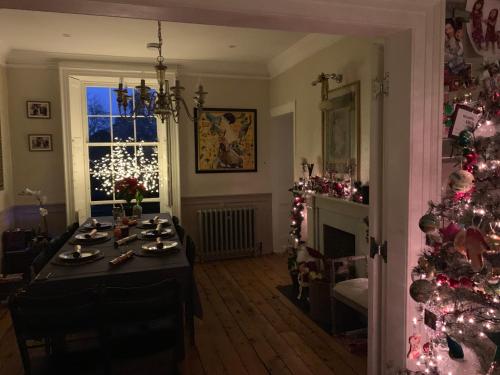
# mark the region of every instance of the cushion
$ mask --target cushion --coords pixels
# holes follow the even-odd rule
[[[333,290],[335,294],[337,294],[346,299],[352,301],[363,308],[368,309],[368,278],[356,278],[348,280],[335,284]]]

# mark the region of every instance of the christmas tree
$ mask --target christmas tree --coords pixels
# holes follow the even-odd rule
[[[413,320],[413,330],[409,339],[408,358],[411,364],[405,373],[418,374],[500,374],[500,280],[500,139],[497,125],[500,119],[498,77],[498,62],[486,66],[476,94],[468,93],[445,104],[445,124],[451,127],[450,134],[454,139],[454,148],[458,155],[456,169],[450,174],[441,202],[430,202],[428,211],[420,218],[419,227],[426,235],[426,246],[421,253],[412,273],[412,283],[409,290],[410,296],[418,303]]]

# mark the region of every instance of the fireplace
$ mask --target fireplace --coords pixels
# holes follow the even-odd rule
[[[367,229],[366,220],[369,215],[369,206],[353,202],[320,195],[315,195],[310,197],[307,203],[307,242],[309,246],[318,250],[327,257],[332,257],[336,258],[350,256],[368,255],[369,251],[367,237]]]
[[[353,234],[323,223],[323,245],[324,255],[329,258],[336,258],[347,257],[356,255],[356,236]]]

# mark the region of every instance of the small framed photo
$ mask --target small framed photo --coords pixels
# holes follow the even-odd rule
[[[453,125],[450,127],[448,137],[458,137],[461,131],[469,129],[474,128],[481,117],[481,113],[465,105],[457,105],[455,109],[455,113],[453,115]]]
[[[29,118],[42,119],[51,119],[50,102],[46,101],[45,101],[27,101],[27,117]]]
[[[29,142],[29,151],[51,151],[53,150],[52,139],[52,135],[46,134],[30,134],[29,136],[28,134]]]

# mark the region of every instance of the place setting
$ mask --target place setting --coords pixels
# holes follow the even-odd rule
[[[159,216],[155,216],[154,218],[146,220],[142,220],[138,222],[137,227],[139,229],[152,229],[157,228],[160,224],[163,228],[164,227],[172,225],[168,219],[160,218]]]
[[[137,256],[161,256],[173,254],[177,254],[180,250],[178,241],[166,240],[162,240],[159,236],[155,241],[149,242],[142,245],[140,250],[135,251],[134,254]]]
[[[76,245],[72,250],[62,252],[55,257],[51,262],[52,264],[64,266],[77,266],[94,262],[104,258],[104,256],[100,250],[95,248],[84,248],[80,245]]]
[[[143,240],[150,240],[148,241],[154,240],[157,238],[170,238],[174,236],[175,236],[175,231],[171,228],[167,227],[166,229],[161,223],[158,223],[155,229],[149,229],[141,231],[139,238]]]
[[[111,238],[108,232],[101,232],[94,228],[90,232],[86,233],[80,233],[75,235],[74,238],[69,241],[69,244],[74,245],[89,245],[89,246],[106,242],[110,240]]]
[[[82,232],[89,232],[95,229],[95,230],[100,231],[108,231],[112,229],[114,225],[110,222],[101,222],[94,218],[91,219],[91,220],[83,225],[80,230]]]

